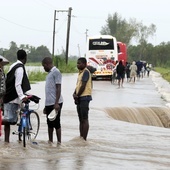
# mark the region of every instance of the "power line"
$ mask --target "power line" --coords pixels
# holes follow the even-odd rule
[[[0,18],[10,23],[18,26],[21,27],[31,30],[41,32],[47,32],[51,33],[52,31],[39,30],[37,29],[32,28],[25,26],[24,26],[20,24],[18,24],[14,22],[4,18],[0,16]]]
[[[53,5],[42,0],[37,0],[39,1],[45,5],[46,6],[51,7],[49,8],[54,9],[54,6]]]

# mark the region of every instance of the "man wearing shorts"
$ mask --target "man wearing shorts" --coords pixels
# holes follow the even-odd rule
[[[87,138],[89,127],[88,115],[89,109],[89,103],[92,99],[91,92],[92,90],[91,75],[90,71],[86,68],[87,64],[86,58],[82,57],[78,59],[77,63],[77,67],[79,70],[78,78],[77,81],[76,88],[73,94],[73,96],[75,103],[77,106],[77,111],[79,119],[79,125],[80,137],[82,137],[85,141]]]
[[[48,74],[46,78],[45,93],[45,102],[44,115],[45,113],[47,117],[48,133],[49,141],[48,141],[50,144],[53,143],[53,133],[54,129],[56,130],[57,140],[58,144],[61,144],[61,129],[60,118],[63,101],[63,98],[61,94],[61,88],[62,76],[58,68],[56,68],[53,64],[52,58],[50,57],[45,57],[42,61],[42,66],[43,66],[45,71],[49,73]],[[54,110],[58,113],[56,118],[53,121],[49,120],[48,115]]]
[[[10,131],[10,125],[13,125],[17,123],[18,115],[17,116],[17,111],[22,101],[26,101],[28,99],[27,98],[24,94],[29,90],[31,89],[29,81],[25,70],[25,66],[27,59],[27,55],[25,51],[23,50],[18,50],[17,55],[17,61],[10,66],[9,71],[7,74],[6,83],[6,92],[3,99],[4,105],[4,117],[2,121],[2,125],[4,125],[4,136],[5,134],[4,141],[8,143],[9,143]]]

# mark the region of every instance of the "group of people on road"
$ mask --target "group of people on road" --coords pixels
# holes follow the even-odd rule
[[[16,124],[18,119],[17,111],[20,107],[21,102],[28,100],[26,93],[31,89],[31,86],[25,69],[25,65],[27,61],[27,53],[23,50],[18,50],[17,55],[17,61],[11,65],[8,72],[6,76],[6,92],[2,98],[1,96],[1,104],[3,103],[4,108],[3,113],[2,125],[4,125],[4,139],[5,143],[10,143],[10,126]],[[42,61],[42,65],[44,69],[48,73],[46,77],[45,92],[45,106],[43,112],[46,116],[48,131],[48,141],[50,144],[54,142],[53,136],[54,130],[56,131],[57,143],[61,145],[61,125],[60,121],[61,111],[63,103],[63,99],[61,90],[62,88],[62,75],[59,69],[53,65],[53,61],[51,57],[45,57]],[[79,122],[79,126],[80,136],[83,140],[86,140],[88,135],[89,127],[88,115],[89,111],[89,104],[92,99],[92,87],[91,74],[87,67],[87,63],[86,58],[82,57],[77,60],[77,67],[79,71],[78,75],[77,82],[75,89],[73,93],[73,99],[75,103],[77,110]],[[58,113],[55,120],[51,121],[48,116],[54,109]]]
[[[143,78],[146,73],[147,73],[148,78],[151,70],[151,65],[145,62],[138,61],[138,62],[133,61],[132,63],[126,62],[125,65],[123,64],[122,60],[119,61],[117,61],[113,69],[113,75],[116,71],[116,78],[118,82],[118,88],[123,87],[123,85],[125,77],[127,78],[127,82],[133,82],[131,81],[135,82],[137,77],[139,79],[141,77]]]

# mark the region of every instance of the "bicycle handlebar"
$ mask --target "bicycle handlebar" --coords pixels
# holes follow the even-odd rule
[[[33,95],[27,95],[26,93],[27,97],[28,100],[25,102],[23,103],[30,103],[28,102],[32,101],[37,104],[39,103],[39,100],[42,99],[37,96]]]

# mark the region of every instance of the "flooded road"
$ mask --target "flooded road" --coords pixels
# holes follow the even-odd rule
[[[38,144],[28,144],[27,148],[23,148],[21,143],[17,143],[17,136],[11,134],[11,143],[7,145],[3,143],[3,135],[1,136],[0,147],[0,158],[1,162],[0,166],[0,170],[32,170],[36,169],[47,170],[55,170],[53,169],[63,170],[67,169],[72,170],[101,170],[105,169],[110,170],[154,170],[158,169],[165,170],[169,169],[170,163],[170,128],[164,128],[170,124],[169,106],[170,100],[168,94],[169,82],[166,86],[167,90],[163,89],[165,82],[157,73],[152,72],[150,78],[146,77],[133,83],[127,83],[125,80],[124,88],[117,89],[117,85],[113,85],[108,81],[93,81],[93,100],[90,104],[89,122],[90,126],[88,137],[86,142],[79,139],[78,120],[75,106],[72,97],[76,82],[77,74],[63,74],[63,78],[62,93],[64,98],[64,102],[61,119],[62,127],[62,145],[58,146],[56,141],[52,146],[48,144],[47,128],[45,115],[41,114],[44,107],[44,90],[45,82],[41,82],[31,85],[32,89],[30,93],[34,94],[42,98],[37,112],[39,113],[41,122],[40,130],[36,140]],[[13,131],[17,130],[17,126],[12,126]]]

